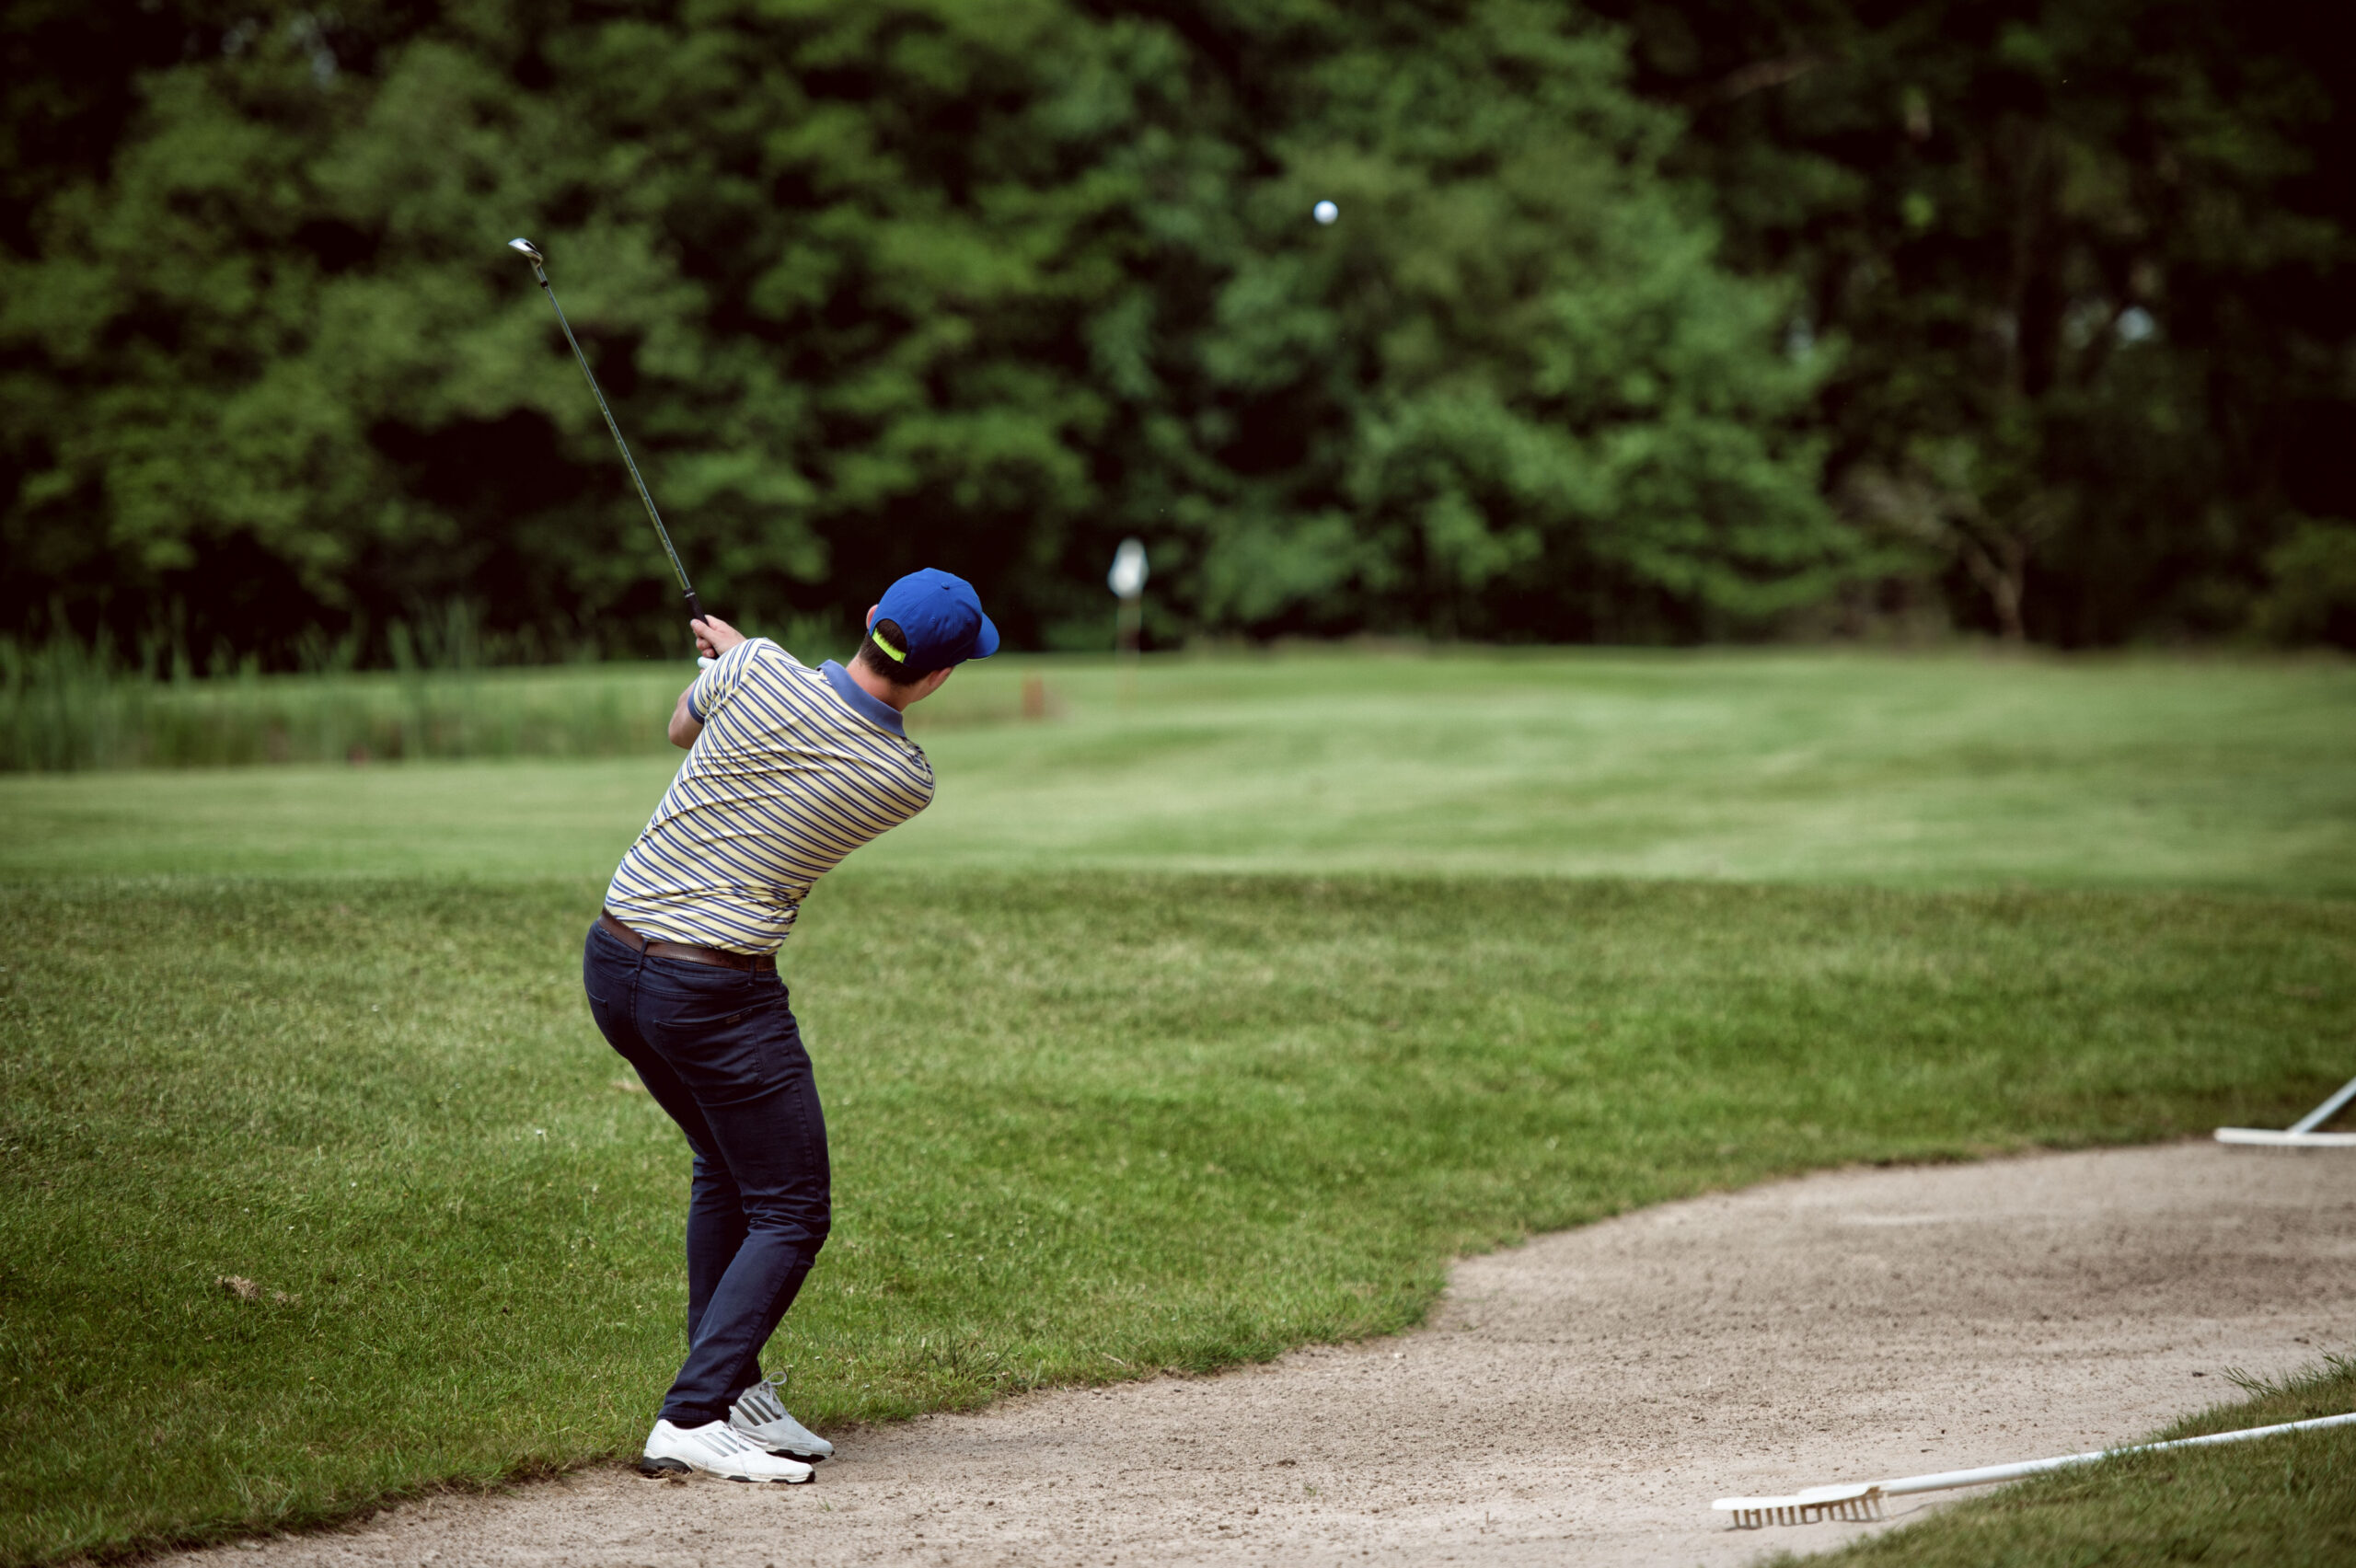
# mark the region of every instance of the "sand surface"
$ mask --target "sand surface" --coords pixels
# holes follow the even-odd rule
[[[490,1498],[434,1497],[343,1530],[187,1554],[174,1563],[698,1565],[1253,1563],[1737,1564],[1773,1549],[1822,1550],[1861,1528],[1831,1524],[1737,1532],[1708,1507],[1713,1498],[2042,1457],[2132,1440],[2182,1413],[2234,1395],[2225,1368],[2276,1375],[2356,1343],[2356,1156],[2185,1145],[1934,1168],[1843,1171],[1668,1205],[1463,1262],[1432,1327],[1394,1340],[1300,1352],[1262,1369],[1023,1397],[982,1412],[837,1435],[843,1452],[804,1487],[648,1481],[616,1467]],[[1908,1499],[1893,1523],[1936,1505]]]

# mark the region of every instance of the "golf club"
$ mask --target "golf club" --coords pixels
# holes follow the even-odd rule
[[[698,596],[598,385],[590,365],[554,294],[546,271],[544,254],[529,240],[519,237],[509,241],[509,248],[530,260],[538,284],[546,294],[597,402],[599,408],[681,585],[691,621],[704,618]]]

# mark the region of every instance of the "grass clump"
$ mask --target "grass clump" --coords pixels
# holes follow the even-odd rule
[[[2271,1568],[2334,1568],[2356,1561],[2356,1429],[2339,1428],[2200,1449],[2114,1457],[2089,1466],[2038,1477],[1946,1508],[1917,1523],[1806,1560],[1784,1553],[1773,1561],[1788,1568],[1804,1561],[1813,1568],[1871,1568],[1885,1563],[1914,1568],[2163,1568],[2175,1564],[2265,1564]],[[2251,1397],[2181,1420],[2154,1440],[2269,1425],[2356,1411],[2356,1359],[2330,1357],[2306,1373],[2273,1382],[2238,1379]]]
[[[2356,908],[2293,901],[1485,880],[868,872],[821,887],[788,964],[830,1113],[839,1229],[769,1358],[796,1367],[795,1410],[820,1427],[975,1404],[1010,1389],[1231,1364],[1415,1322],[1459,1253],[1665,1199],[1843,1161],[1959,1158],[2038,1145],[2143,1140],[2302,1109],[2342,1069]],[[0,997],[0,1561],[29,1562],[317,1521],[430,1483],[491,1481],[629,1450],[681,1353],[683,1145],[587,1022],[574,967],[596,883],[192,880],[58,882],[0,891],[12,945]]]

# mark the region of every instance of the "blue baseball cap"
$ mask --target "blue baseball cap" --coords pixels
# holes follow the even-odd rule
[[[983,611],[975,589],[964,580],[937,569],[925,569],[898,579],[884,593],[869,625],[886,618],[897,624],[907,644],[896,649],[871,631],[869,640],[911,678],[998,651],[999,634]]]

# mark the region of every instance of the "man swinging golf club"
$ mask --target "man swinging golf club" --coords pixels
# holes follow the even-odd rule
[[[694,1159],[687,1226],[688,1352],[645,1446],[639,1468],[649,1474],[698,1470],[745,1481],[806,1482],[833,1447],[785,1411],[781,1379],[763,1377],[758,1357],[812,1267],[830,1228],[830,1177],[823,1112],[775,957],[814,882],[856,848],[922,811],[933,795],[933,772],[903,727],[904,709],[938,689],[959,662],[995,653],[999,639],[969,583],[929,569],[898,580],[870,612],[868,632],[851,663],[806,668],[780,647],[707,617],[690,622],[709,665],[679,698],[668,736],[689,753],[648,824],[621,860],[586,942],[583,982],[596,1025],[687,1136]]]

